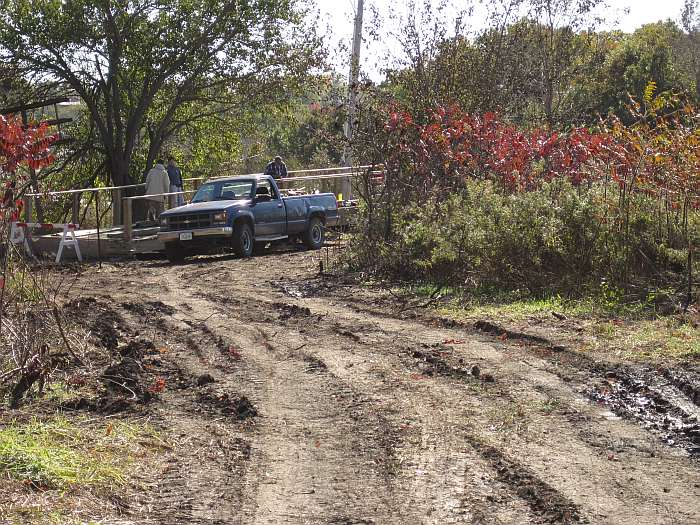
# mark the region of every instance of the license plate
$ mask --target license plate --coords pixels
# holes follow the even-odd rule
[[[192,240],[193,236],[192,232],[187,232],[185,233],[181,233],[179,234],[179,238],[181,241],[185,241]]]

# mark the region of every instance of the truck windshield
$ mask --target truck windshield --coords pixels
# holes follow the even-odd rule
[[[253,180],[237,180],[233,181],[214,181],[203,184],[192,199],[192,203],[222,200],[243,200],[250,199],[254,182]]]

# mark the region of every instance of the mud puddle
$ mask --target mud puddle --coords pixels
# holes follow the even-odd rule
[[[608,407],[617,415],[637,420],[643,426],[661,437],[667,445],[682,448],[693,456],[700,457],[700,407],[695,403],[696,397],[690,397],[684,392],[683,388],[694,396],[694,392],[686,381],[676,374],[671,375],[676,380],[668,380],[672,372],[647,369],[636,369],[628,367],[619,367],[606,372],[605,378],[587,392],[591,400]]]

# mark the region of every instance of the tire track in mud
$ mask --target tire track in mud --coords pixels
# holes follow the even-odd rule
[[[404,498],[415,506],[424,506],[418,516],[430,516],[429,523],[447,523],[470,522],[497,523],[504,522],[517,523],[521,520],[545,523],[567,523],[571,521],[553,520],[545,515],[533,502],[547,502],[551,505],[550,514],[559,517],[570,515],[576,516],[580,513],[572,503],[562,511],[557,511],[557,503],[566,499],[531,474],[515,476],[520,470],[510,461],[511,477],[502,476],[491,459],[493,455],[483,453],[484,449],[470,445],[475,439],[469,428],[459,421],[467,419],[461,408],[456,407],[447,412],[439,399],[430,400],[430,392],[422,392],[418,401],[406,393],[406,384],[392,384],[395,394],[383,403],[392,407],[396,419],[395,426],[410,431],[411,425],[405,423],[414,413],[421,423],[416,435],[416,443],[411,446],[404,440],[397,445],[396,486],[404,489]],[[302,323],[310,318],[323,319],[325,315],[314,315],[308,307],[291,304],[258,300],[247,304],[246,310],[237,314],[246,319],[270,319],[277,311],[278,321],[289,321],[292,329],[295,320]],[[415,351],[411,357],[427,362],[437,375],[464,380],[478,381],[472,370],[466,370],[448,365],[429,351]],[[358,330],[358,325],[344,324],[334,318],[331,330],[358,344],[360,338],[352,329]],[[395,344],[396,333],[374,326],[363,326],[368,330]],[[304,359],[313,363],[313,368],[327,370],[328,364],[317,357],[304,354]],[[514,486],[520,478],[529,480],[529,492],[525,493]],[[395,355],[400,364],[415,365],[403,355],[411,352],[401,351]],[[226,302],[221,296],[208,292],[202,295],[217,303]],[[322,339],[326,338],[327,330],[319,329],[315,334]],[[494,502],[505,503],[505,509],[493,510]],[[475,471],[479,479],[468,479],[469,471]],[[490,479],[490,486],[487,490],[480,481]],[[432,408],[417,410],[421,403]],[[539,496],[545,486],[547,494]],[[513,500],[521,499],[525,506]],[[420,373],[427,373],[423,367]],[[486,375],[487,381],[494,381]],[[532,508],[532,515],[526,510]]]
[[[521,402],[532,403],[546,402],[539,393],[539,386],[555,386],[554,392],[561,396],[565,404],[574,406],[570,416],[565,409],[555,421],[568,429],[561,443],[551,435],[544,438],[552,449],[523,440],[516,440],[516,446],[529,452],[528,463],[534,463],[536,474],[543,479],[552,479],[557,484],[545,483],[538,486],[561,487],[587,508],[594,520],[613,523],[636,523],[638,514],[654,515],[667,504],[657,496],[645,497],[641,495],[653,485],[649,478],[643,478],[637,483],[631,482],[624,465],[608,466],[611,455],[616,463],[620,451],[612,447],[618,442],[626,443],[624,434],[631,433],[629,441],[642,443],[641,454],[653,449],[652,456],[665,456],[664,452],[653,445],[641,430],[619,428],[619,423],[601,420],[600,410],[586,404],[585,395],[572,389],[571,379],[564,380],[548,361],[530,356],[524,361],[501,348],[494,349],[492,342],[489,353],[476,352],[493,366],[499,367],[509,383],[500,395],[507,399],[504,405]],[[397,333],[404,331],[421,334],[424,341],[427,334],[441,334],[431,340],[459,337],[471,339],[471,331],[437,328],[386,315],[373,318],[374,334],[380,333],[396,341]],[[694,522],[689,516],[696,515],[691,493],[681,505],[691,511],[682,510],[677,514],[670,512],[668,520],[661,519],[661,523]],[[353,325],[352,321],[363,318],[362,313],[352,312],[336,304],[334,308],[339,316],[327,318],[337,324]],[[603,439],[604,446],[591,446],[591,439],[584,439],[584,435],[592,425],[605,435],[611,433],[612,437]],[[571,465],[569,458],[580,457],[582,452],[586,453],[575,462],[580,477],[578,482],[566,471]],[[673,476],[665,473],[656,481],[670,485],[679,485]],[[507,390],[512,387],[514,379],[519,386],[517,395],[509,396]],[[620,508],[627,508],[627,517],[621,518],[618,514]],[[300,306],[308,307],[311,303],[302,299],[296,299]],[[339,323],[338,317],[344,315],[348,321]],[[583,486],[588,493],[575,494]],[[608,471],[612,479],[601,479]],[[488,428],[488,421],[482,421],[482,428]],[[547,428],[537,428],[537,432],[546,432]],[[494,403],[494,408],[500,410],[499,403]],[[612,494],[626,494],[618,498]],[[489,441],[493,442],[493,436],[487,436]],[[561,501],[571,501],[566,496]],[[614,456],[610,449],[618,451]],[[632,461],[641,459],[633,456]],[[548,427],[555,422],[547,422]]]
[[[492,510],[488,498],[494,491],[492,487],[483,487],[489,495],[478,496],[464,486],[464,472],[468,465],[473,471],[473,477],[483,486],[484,472],[488,470],[486,462],[479,465],[478,454],[465,455],[464,434],[448,431],[457,422],[455,418],[446,420],[439,418],[430,424],[438,429],[429,432],[421,431],[421,447],[428,450],[417,454],[404,446],[401,461],[412,470],[401,469],[397,459],[391,452],[398,443],[401,448],[399,439],[388,438],[391,428],[385,424],[374,434],[360,440],[354,450],[355,455],[368,457],[369,463],[342,482],[347,485],[357,483],[363,472],[374,470],[381,464],[383,473],[380,493],[396,486],[401,494],[392,494],[387,499],[388,510],[382,514],[377,507],[363,517],[353,517],[351,509],[340,510],[322,519],[321,515],[305,515],[312,522],[353,523],[357,522],[392,523],[408,519],[416,522],[437,523],[470,522],[474,519],[481,519],[483,523],[501,523],[500,515],[508,515],[507,523],[514,523],[528,515],[527,509],[512,501],[509,493],[499,495],[494,499],[505,502],[504,507],[516,509],[505,513]],[[306,351],[282,351],[281,359],[297,358],[305,365],[304,373],[329,375],[324,361]],[[276,307],[287,320],[298,317],[307,317],[308,313],[302,308],[290,307],[280,303]],[[435,483],[443,490],[447,477],[446,472],[455,477],[449,482],[458,497],[435,494]],[[207,304],[226,311],[233,302],[223,297],[209,297]],[[396,412],[391,416],[403,421],[406,413],[415,412],[409,405],[405,410],[393,409],[389,406],[380,406],[382,413]],[[375,400],[354,394],[354,406],[371,407]],[[263,334],[262,340],[256,342],[270,352],[277,351],[268,334]],[[240,312],[243,317],[259,321],[267,317],[248,308]],[[295,522],[291,517],[300,518],[297,512],[282,512],[282,516],[276,515],[275,520]],[[254,522],[259,517],[261,505],[256,504],[257,512],[244,511],[249,518],[243,522]],[[359,420],[361,415],[351,408],[341,417]],[[347,431],[343,436],[362,435],[359,431]],[[434,419],[433,409],[421,416]],[[352,454],[343,454],[341,461],[347,463]],[[372,448],[376,442],[383,451],[378,454]],[[354,390],[346,386],[343,394],[347,395]],[[287,446],[277,448],[282,450],[291,448]],[[446,429],[450,439],[445,440]],[[263,305],[268,314],[271,310]],[[435,453],[436,447],[443,452]],[[266,494],[262,499],[270,499]],[[411,507],[419,507],[413,512]],[[353,499],[345,497],[346,502]]]
[[[655,369],[647,366],[615,364],[595,359],[582,353],[570,350],[542,336],[511,330],[490,321],[480,321],[470,324],[416,312],[407,316],[397,312],[388,312],[363,304],[358,298],[344,297],[342,302],[356,312],[381,318],[412,322],[433,328],[438,327],[461,330],[462,334],[488,341],[495,347],[503,349],[512,358],[519,359],[513,349],[521,352],[527,350],[549,366],[537,366],[541,370],[554,373],[567,383],[572,382],[575,375],[579,375],[579,382],[587,384],[585,396],[594,402],[607,407],[618,416],[639,422],[642,427],[657,435],[663,443],[683,449],[692,456],[700,457],[700,370],[675,371],[668,368]],[[311,285],[289,286],[277,283],[277,287],[286,294],[296,298],[312,297],[319,289],[328,295],[329,286],[317,278],[311,280]],[[460,366],[448,365],[451,375],[464,373]],[[435,362],[434,370],[445,369],[444,364]],[[434,357],[424,355],[422,359],[434,360]],[[486,334],[491,339],[485,339],[479,334]]]
[[[176,310],[178,328],[201,346],[165,356],[164,361],[175,359],[193,376],[204,371],[227,383],[228,390],[248,396],[261,413],[244,430],[229,421],[222,427],[228,432],[239,432],[251,446],[240,479],[230,481],[241,496],[230,500],[218,516],[230,513],[228,523],[300,522],[317,523],[563,523],[578,521],[596,523],[694,523],[699,513],[691,506],[699,492],[690,488],[698,478],[681,459],[648,444],[642,431],[619,422],[599,418],[600,409],[588,403],[573,381],[565,381],[550,362],[530,352],[497,346],[490,337],[477,337],[465,328],[356,311],[341,299],[286,296],[266,284],[246,277],[246,271],[287,278],[269,257],[262,262],[225,260],[194,269],[163,267],[139,269],[146,288],[155,280],[163,301]],[[544,401],[553,396],[561,397],[561,407],[546,417],[525,411],[528,428],[522,431],[492,430],[500,412]],[[628,434],[629,441],[655,451],[656,456],[643,458],[644,451],[626,448],[609,460],[607,443]],[[228,345],[234,345],[243,356],[229,367]],[[493,375],[494,383],[475,377],[472,366]],[[197,507],[191,515],[213,517]],[[461,339],[465,344],[444,345],[444,341]],[[604,443],[602,449],[590,445],[596,439]],[[682,508],[668,510],[674,500]],[[592,433],[589,441],[582,437],[584,431]],[[659,494],[662,485],[670,490]]]
[[[390,505],[393,497],[385,494],[387,485],[381,474],[390,460],[391,445],[381,418],[365,409],[366,401],[357,396],[350,387],[326,372],[321,363],[305,353],[278,343],[268,327],[242,323],[229,315],[233,300],[193,298],[188,302],[197,311],[215,310],[221,312],[206,322],[206,330],[216,338],[224,338],[241,350],[243,364],[254,364],[254,370],[242,375],[238,380],[255,382],[256,388],[248,394],[260,410],[251,447],[251,459],[255,465],[254,471],[250,471],[245,482],[246,496],[239,512],[242,523],[273,522],[330,522],[335,519],[362,520],[389,514],[381,509]]]

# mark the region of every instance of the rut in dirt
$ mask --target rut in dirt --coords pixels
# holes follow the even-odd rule
[[[172,492],[155,480],[148,494],[153,523],[264,523],[268,522],[309,523],[642,523],[670,501],[693,502],[692,471],[655,436],[622,420],[599,420],[600,410],[588,401],[586,390],[611,370],[609,364],[578,359],[575,353],[535,339],[519,341],[458,323],[451,323],[420,312],[402,312],[386,307],[344,280],[334,289],[333,279],[289,269],[288,261],[269,257],[247,261],[207,259],[207,263],[172,268],[155,262],[132,269],[148,299],[117,294],[111,298],[130,338],[147,333],[157,349],[165,348],[149,372],[165,379],[169,386],[157,399],[141,407],[177,438],[164,479],[172,481]],[[544,395],[561,399],[560,405],[544,419],[523,413],[528,429],[501,442],[497,414],[509,414],[512,406],[539,406]],[[666,517],[657,523],[694,523],[693,504]],[[621,466],[653,471],[654,486],[646,486],[645,475],[634,482]],[[632,444],[609,452],[607,433]],[[183,490],[183,507],[170,516],[173,494]],[[690,486],[666,473],[682,472]],[[684,377],[673,382],[676,388],[683,393]],[[267,279],[248,279],[250,272],[265,275]],[[110,280],[101,275],[101,285],[110,288]]]

